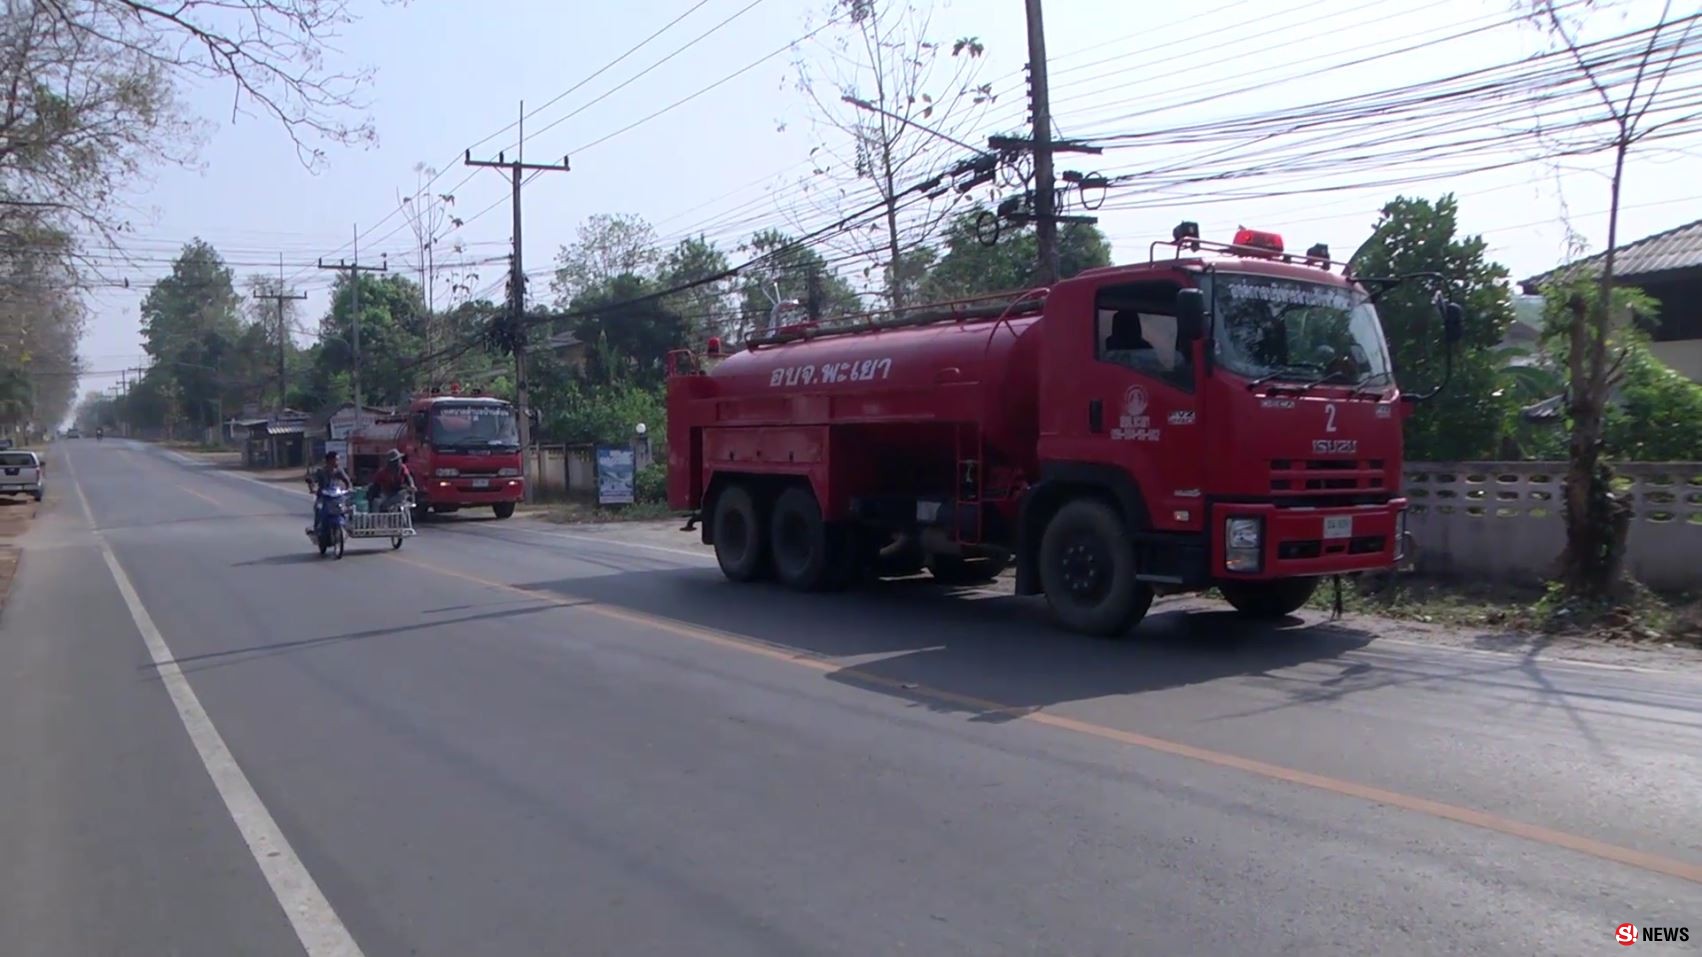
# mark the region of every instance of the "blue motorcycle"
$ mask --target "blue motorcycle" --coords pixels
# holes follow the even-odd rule
[[[341,559],[344,555],[351,504],[351,491],[336,482],[319,488],[315,495],[314,526],[307,533],[318,549],[322,558],[334,549],[336,558]]]

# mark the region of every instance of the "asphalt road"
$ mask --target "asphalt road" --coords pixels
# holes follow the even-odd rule
[[[684,534],[678,551],[515,520],[433,522],[397,553],[381,542],[354,544],[341,562],[318,559],[305,538],[307,497],[122,441],[64,443],[0,632],[0,954],[114,955],[1045,954],[1589,954],[1611,952],[1616,924],[1689,926],[1689,944],[1648,945],[1677,953],[1702,949],[1702,683],[1695,674],[1621,670],[1394,642],[1326,623],[1257,629],[1224,614],[1157,612],[1130,642],[1102,643],[1050,631],[1037,601],[903,583],[832,597],[730,585]]]

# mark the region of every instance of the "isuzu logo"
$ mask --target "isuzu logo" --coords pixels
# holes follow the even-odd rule
[[[1313,454],[1354,454],[1357,450],[1357,441],[1353,439],[1315,439],[1312,444]]]

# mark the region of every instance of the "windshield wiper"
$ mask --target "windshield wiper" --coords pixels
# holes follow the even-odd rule
[[[1255,390],[1260,386],[1298,370],[1315,369],[1322,369],[1318,365],[1311,363],[1288,363],[1272,372],[1254,379],[1248,383],[1249,391]]]

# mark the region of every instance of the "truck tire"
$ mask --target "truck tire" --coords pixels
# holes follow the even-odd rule
[[[1008,558],[994,557],[981,557],[965,558],[953,555],[936,554],[929,557],[927,567],[932,577],[943,584],[952,585],[976,585],[993,581],[1009,564]]]
[[[1305,605],[1315,592],[1318,582],[1318,578],[1293,578],[1267,581],[1223,582],[1217,587],[1228,602],[1243,616],[1261,620],[1275,620],[1289,616]]]
[[[770,547],[776,579],[787,587],[802,591],[815,591],[827,586],[839,564],[840,546],[838,533],[824,521],[814,495],[808,488],[795,486],[785,490],[776,500],[770,520]]]
[[[1065,503],[1049,521],[1043,534],[1039,552],[1039,572],[1043,591],[1057,623],[1070,631],[1100,637],[1122,637],[1144,617],[1154,597],[1150,586],[1136,579],[1135,554],[1126,527],[1115,511],[1104,502],[1084,499]]]
[[[747,582],[764,577],[768,548],[766,527],[754,497],[745,486],[734,484],[723,489],[717,497],[712,520],[715,555],[724,575],[732,581]]]
[[[501,520],[510,518],[514,515],[516,508],[516,503],[512,502],[493,503],[493,511],[496,519]]]

